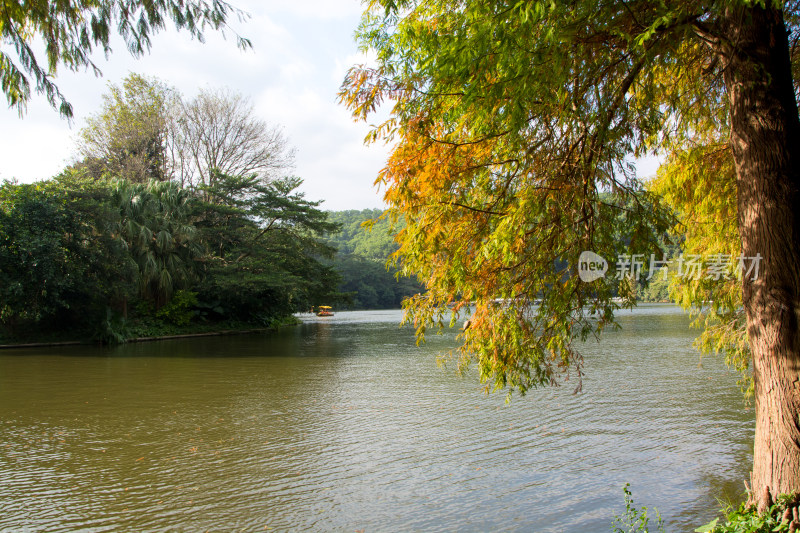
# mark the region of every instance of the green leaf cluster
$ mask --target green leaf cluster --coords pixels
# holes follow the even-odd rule
[[[26,185],[4,182],[0,188],[0,320],[12,333],[24,325],[46,320],[70,325],[80,321],[85,314],[96,314],[99,308],[104,310],[107,299],[130,290],[127,281],[133,273],[123,243],[115,237],[113,229],[120,219],[110,204],[110,191],[101,184],[83,181],[78,177],[66,174],[52,181]]]
[[[767,533],[789,531],[793,515],[791,509],[797,506],[798,501],[796,496],[783,494],[765,511],[760,513],[754,504],[743,503],[737,508],[729,507],[724,514],[725,523],[720,523],[720,519],[716,518],[709,523],[695,529],[696,533]]]

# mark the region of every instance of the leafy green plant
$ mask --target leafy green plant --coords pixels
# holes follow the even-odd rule
[[[188,325],[191,320],[197,313],[194,308],[198,302],[197,293],[184,290],[177,290],[169,302],[158,310],[155,314],[156,317],[164,321],[180,326]]]
[[[111,308],[106,308],[106,312],[105,316],[96,327],[93,338],[99,342],[106,345],[113,345],[125,343],[130,336],[130,330],[124,317],[119,313],[114,312]]]
[[[789,531],[790,527],[790,518],[784,518],[787,509],[797,505],[798,501],[797,495],[789,495],[783,494],[778,497],[777,502],[770,506],[766,512],[759,513],[755,505],[748,505],[746,501],[737,508],[729,506],[724,512],[726,524],[719,524],[720,518],[716,518],[710,522],[694,530],[697,533],[765,533]]]
[[[206,320],[211,316],[218,318],[225,316],[225,309],[222,307],[219,298],[211,301],[206,301],[200,300],[194,305],[198,317],[202,320]]]
[[[616,516],[611,528],[614,533],[634,533],[638,532],[645,533],[649,533],[649,526],[650,518],[647,506],[640,509],[635,508],[631,492],[627,482],[623,488],[625,496],[626,509],[624,516]],[[658,510],[654,507],[653,511],[656,517],[655,527],[658,528],[654,531],[664,532],[664,526]]]

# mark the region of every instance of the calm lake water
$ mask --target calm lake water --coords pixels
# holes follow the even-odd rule
[[[398,328],[400,311],[338,313],[328,320],[309,317],[303,325],[275,333],[126,345],[111,349],[84,347],[0,351],[0,531],[478,531],[607,532],[624,509],[623,485],[630,482],[636,505],[657,506],[670,531],[690,531],[715,517],[719,498],[737,498],[752,462],[753,414],[744,404],[733,374],[717,356],[701,360],[691,344],[695,334],[678,308],[649,305],[621,315],[622,330],[585,345],[586,371],[583,392],[572,396],[572,386],[532,391],[506,405],[504,394],[484,395],[475,377],[460,378],[436,366],[435,355],[454,346],[454,333],[429,339],[428,345],[416,347],[411,328]]]

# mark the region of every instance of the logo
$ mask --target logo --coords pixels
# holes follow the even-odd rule
[[[608,269],[608,263],[602,256],[590,251],[584,251],[579,255],[578,270],[579,277],[582,281],[588,283],[603,277]]]

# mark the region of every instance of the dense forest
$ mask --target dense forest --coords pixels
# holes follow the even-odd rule
[[[397,277],[397,270],[388,264],[390,255],[397,250],[392,227],[388,220],[380,218],[383,212],[380,208],[371,210],[353,210],[333,212],[328,212],[328,221],[339,225],[341,229],[336,233],[330,233],[323,239],[327,244],[338,250],[332,264],[342,279],[338,289],[343,294],[339,304],[346,309],[376,309],[399,308],[404,298],[423,291],[423,286],[414,279],[406,277]]]
[[[330,262],[334,252],[320,237],[338,228],[315,203],[297,191],[303,180],[290,174],[293,154],[279,131],[254,117],[252,104],[242,96],[225,91],[204,91],[189,101],[160,81],[131,74],[121,86],[111,86],[101,111],[81,130],[75,162],[56,177],[29,185],[6,181],[0,185],[0,341],[94,338],[103,342],[121,342],[129,338],[200,330],[271,326],[291,318],[292,313],[336,298],[338,277]]]
[[[321,211],[295,191],[298,179],[277,179],[264,186],[255,179],[219,175],[216,185],[200,190],[182,187],[174,182],[133,183],[125,180],[96,180],[72,169],[53,179],[33,184],[3,183],[0,189],[0,318],[4,338],[89,337],[112,342],[131,337],[186,331],[188,326],[206,327],[271,326],[297,311],[330,299],[335,292],[337,277],[332,267],[320,261],[334,252],[314,236],[335,228]]]

